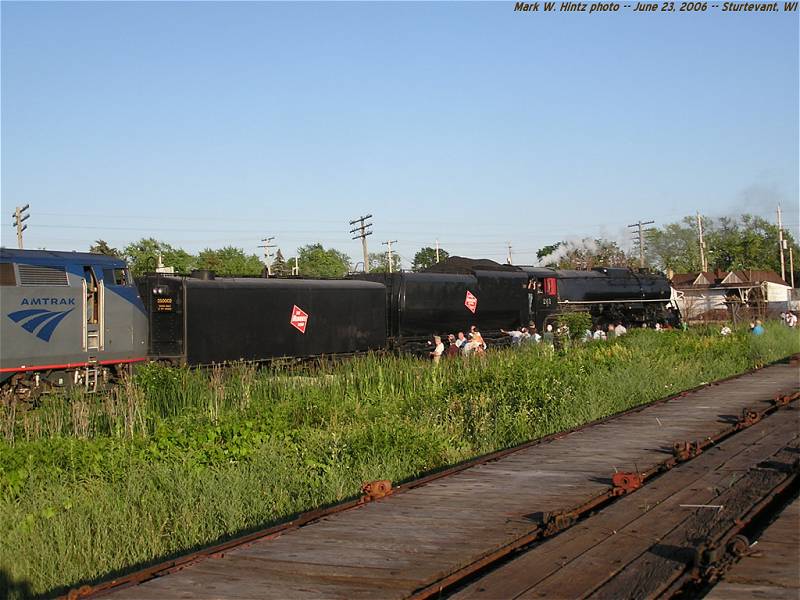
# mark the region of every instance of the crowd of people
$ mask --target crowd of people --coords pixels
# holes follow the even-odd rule
[[[432,344],[434,349],[428,353],[432,360],[438,363],[443,356],[449,358],[460,356],[483,355],[487,348],[487,343],[476,326],[472,325],[467,333],[450,334],[445,337],[434,335]],[[501,333],[511,338],[511,346],[519,346],[529,343],[543,343],[560,348],[571,333],[565,324],[547,324],[543,334],[538,333],[535,323],[531,322],[528,326],[510,330],[499,329]],[[628,328],[621,322],[615,322],[604,327],[598,324],[592,329],[587,329],[579,339],[584,342],[610,339],[628,334]],[[780,314],[780,320],[786,327],[795,328],[799,318],[791,311]],[[756,319],[750,323],[750,331],[754,336],[763,335],[765,331],[761,319]],[[726,323],[719,332],[723,336],[731,335],[733,331]],[[653,328],[657,331],[672,329],[670,325],[656,323]],[[647,328],[648,324],[642,324],[641,328]]]
[[[473,355],[483,355],[488,345],[475,325],[472,325],[466,335],[463,331],[456,335],[450,334],[446,337],[447,343],[446,347],[442,336],[436,335],[433,338],[434,350],[429,353],[434,362],[439,362],[442,356],[453,357],[460,355],[466,356]]]
[[[434,335],[432,343],[434,349],[428,353],[434,363],[438,363],[442,357],[450,358],[460,356],[483,355],[487,348],[487,343],[476,326],[472,325],[467,333],[450,334],[446,336]],[[543,333],[538,333],[535,323],[531,322],[527,327],[522,327],[512,330],[499,329],[501,333],[510,337],[512,346],[519,346],[530,343],[545,343],[558,348],[570,334],[568,327],[563,324],[547,324]],[[629,331],[620,321],[608,325],[606,330],[598,324],[594,330],[586,330],[581,341],[605,340],[624,335]],[[655,328],[660,331],[661,325],[657,324]]]

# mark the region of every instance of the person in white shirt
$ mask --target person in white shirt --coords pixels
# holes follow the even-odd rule
[[[458,332],[455,344],[459,349],[459,350],[463,350],[463,348],[467,343],[468,341],[464,333],[465,332],[459,331],[461,332]]]
[[[627,329],[621,323],[617,323],[614,329],[614,333],[616,337],[618,337],[626,334],[627,333]]]
[[[440,336],[437,335],[433,337],[435,347],[433,351],[429,353],[434,363],[438,363],[441,357],[444,352],[444,345]]]
[[[525,338],[529,337],[525,328],[522,328],[518,330],[513,330],[507,331],[503,329],[500,329],[501,333],[502,333],[511,337],[511,343],[514,345],[520,345]]]
[[[798,321],[798,317],[791,311],[790,310],[786,316],[786,323],[789,327],[793,328],[796,327]]]

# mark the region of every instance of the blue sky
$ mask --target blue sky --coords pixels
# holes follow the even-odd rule
[[[154,236],[191,251],[231,244],[255,253],[262,237],[274,236],[286,257],[298,246],[319,241],[359,259],[360,245],[350,240],[348,220],[373,213],[372,250],[390,238],[407,265],[419,247],[439,242],[454,254],[504,260],[506,241],[513,245],[515,263],[531,263],[539,247],[567,237],[598,236],[627,240],[625,226],[641,218],[665,224],[699,210],[710,217],[753,212],[774,218],[775,203],[782,201],[787,223],[797,232],[799,185],[798,13],[616,14],[513,13],[513,2],[477,3],[2,3],[2,245],[16,245],[10,216],[15,204],[32,204],[25,246],[83,250],[98,237],[118,247],[144,236]]]

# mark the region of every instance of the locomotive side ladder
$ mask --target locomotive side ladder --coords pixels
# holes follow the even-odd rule
[[[87,352],[87,363],[83,375],[83,381],[85,389],[88,393],[94,393],[97,389],[100,370],[98,363],[97,353],[104,349],[105,304],[104,283],[97,278],[93,268],[89,266],[84,266],[84,276],[82,284],[83,296],[82,343],[83,350]]]

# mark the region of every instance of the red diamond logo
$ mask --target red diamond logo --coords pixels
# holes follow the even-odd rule
[[[467,309],[471,311],[473,314],[476,313],[478,300],[470,291],[467,291],[465,301],[464,303]]]
[[[304,334],[306,330],[309,315],[301,309],[296,305],[294,305],[292,311],[290,320],[290,324],[302,333]]]

